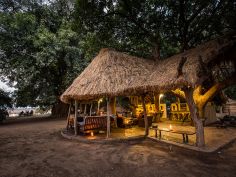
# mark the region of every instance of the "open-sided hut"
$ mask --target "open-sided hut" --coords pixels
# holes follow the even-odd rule
[[[102,49],[85,70],[75,79],[70,87],[65,91],[61,97],[61,100],[66,103],[69,103],[73,100],[79,101],[99,99],[99,98],[104,97],[110,98],[114,101],[113,97],[121,95],[139,95],[147,92],[144,85],[147,81],[151,73],[157,65],[154,61],[145,59],[139,58],[115,51],[111,49]],[[136,89],[138,86],[139,90]]]
[[[162,61],[156,62],[149,60],[135,57],[109,49],[102,49],[99,53],[89,65],[73,82],[71,86],[62,94],[61,99],[64,103],[69,103],[73,100],[90,100],[102,97],[113,97],[121,95],[125,95],[129,96],[134,95],[142,95],[148,92],[157,92],[171,90],[179,88],[194,88],[207,78],[207,72],[211,66],[213,68],[213,63],[222,60],[233,59],[235,62],[235,56],[236,42],[235,33],[230,34],[217,39],[213,40],[177,55],[175,55]],[[192,113],[195,112],[195,108],[190,105],[190,110],[192,118],[196,119]],[[199,121],[195,120],[197,132],[200,126]],[[193,105],[193,99],[189,97],[188,103]]]

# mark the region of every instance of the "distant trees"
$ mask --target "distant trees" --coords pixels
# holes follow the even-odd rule
[[[12,107],[12,99],[10,98],[9,93],[5,92],[4,90],[0,89],[0,124],[8,115],[8,113],[6,109],[10,107]]]
[[[0,109],[4,109],[10,107],[12,107],[12,100],[8,92],[6,92],[2,89],[0,89]]]

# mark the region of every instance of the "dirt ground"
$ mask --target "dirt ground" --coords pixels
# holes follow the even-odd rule
[[[33,119],[28,121],[13,121],[0,126],[0,177],[77,177],[129,177],[193,177],[232,177],[236,175],[236,143],[230,145],[225,149],[217,153],[209,154],[204,154],[169,146],[165,144],[154,142],[150,140],[138,140],[129,142],[106,144],[84,143],[67,140],[61,137],[60,130],[65,127],[65,120],[49,119]]]

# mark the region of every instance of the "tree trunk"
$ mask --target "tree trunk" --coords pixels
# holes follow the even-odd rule
[[[198,106],[198,111],[200,120],[201,119],[205,119],[205,106]]]
[[[59,102],[53,105],[52,109],[51,113],[52,111],[52,116],[55,117],[59,117],[66,118],[68,114],[69,104],[66,104],[60,101]]]
[[[144,115],[145,131],[145,136],[148,136],[149,134],[148,120],[147,115],[145,101],[145,97],[143,94],[141,98],[142,98],[143,113]]]
[[[186,100],[188,104],[191,116],[195,126],[196,132],[196,144],[198,147],[202,147],[205,146],[204,131],[204,129],[201,119],[199,119],[197,111],[198,111],[193,99],[193,89],[191,88],[184,90],[186,96]]]

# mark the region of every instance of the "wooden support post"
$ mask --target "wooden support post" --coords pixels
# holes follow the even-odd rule
[[[148,120],[147,115],[146,107],[145,102],[145,95],[143,95],[141,96],[142,100],[143,112],[144,116],[145,128],[145,136],[148,136],[149,134]]]
[[[93,103],[91,103],[90,108],[90,117],[92,112]]]
[[[69,122],[71,110],[72,103],[70,102],[69,110],[68,110],[67,123],[66,129],[68,130],[69,124]]]
[[[75,114],[74,125],[74,129],[75,135],[78,135],[77,120],[78,110],[78,102],[79,101],[75,100]]]
[[[100,100],[98,100],[97,111],[97,115],[100,115]]]
[[[80,109],[79,114],[83,113],[82,112],[82,104],[80,102],[79,107],[79,111]]]
[[[87,108],[87,104],[85,104],[84,113],[85,116],[86,114]]]
[[[110,117],[109,104],[109,98],[108,97],[106,98],[107,104],[107,138],[111,137],[110,136]]]
[[[154,94],[154,103],[156,112],[160,111],[159,106],[159,94]]]
[[[116,119],[114,120],[115,122],[115,127],[117,127],[117,123],[116,112],[116,97],[111,97],[109,101],[109,108],[110,110],[109,111],[111,115],[114,115],[112,116]]]

